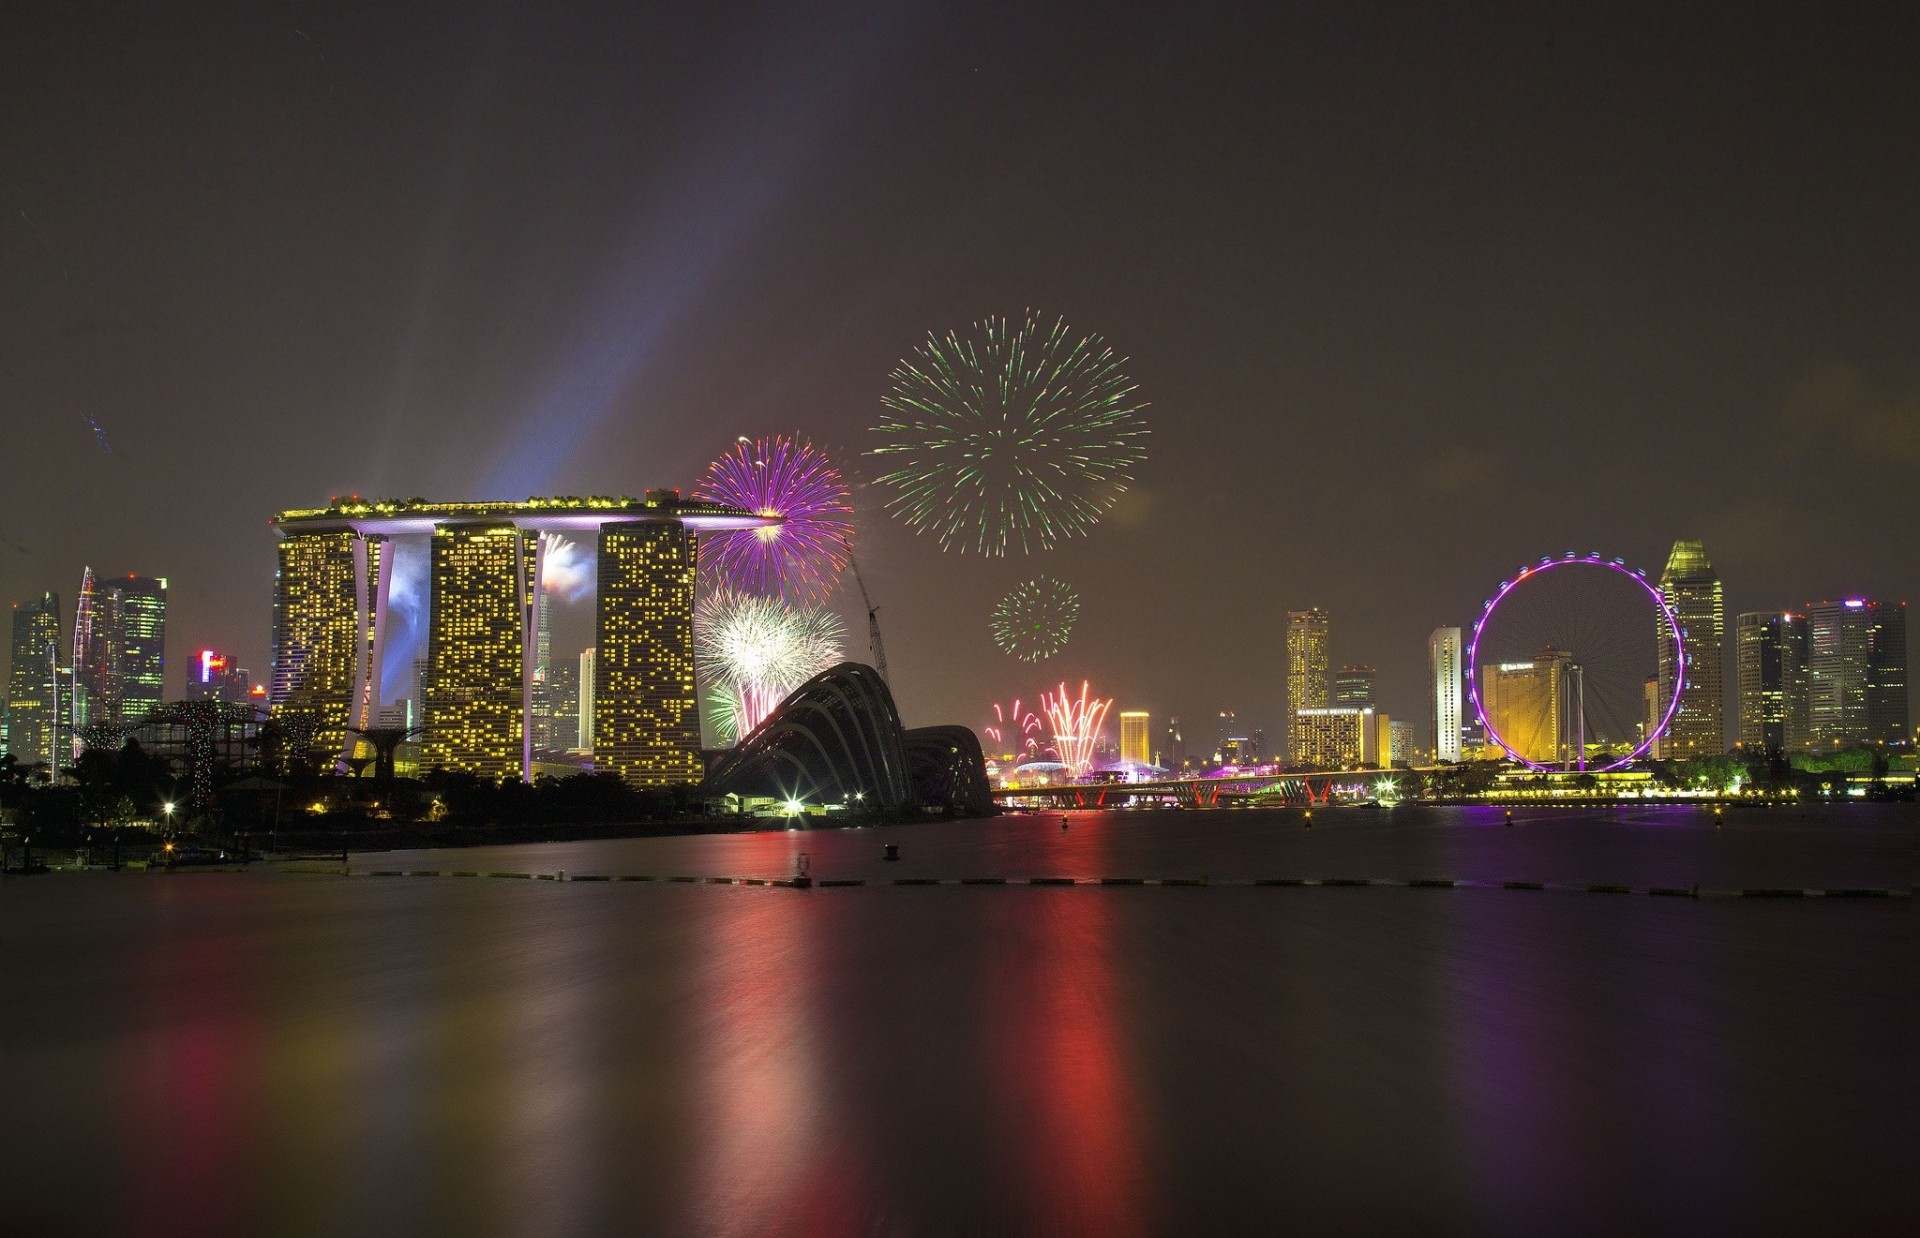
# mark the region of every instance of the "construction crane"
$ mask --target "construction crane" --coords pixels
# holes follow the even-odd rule
[[[877,616],[877,611],[866,586],[850,541],[842,539],[849,556],[849,561],[867,613],[871,654],[875,668],[884,682],[890,687],[888,669]]]

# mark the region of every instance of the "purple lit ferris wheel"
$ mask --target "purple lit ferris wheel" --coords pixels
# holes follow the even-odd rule
[[[1627,568],[1621,560],[1569,553],[1561,558],[1544,558],[1503,582],[1476,622],[1468,649],[1468,691],[1488,741],[1528,768],[1609,771],[1628,765],[1651,751],[1677,714],[1687,668],[1684,632],[1670,603],[1642,571]],[[1675,687],[1663,701],[1654,683],[1663,655],[1670,660]]]

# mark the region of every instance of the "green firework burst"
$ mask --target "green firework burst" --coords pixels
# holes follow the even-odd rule
[[[932,532],[942,547],[993,555],[1051,549],[1059,540],[1082,534],[1114,505],[1144,457],[1144,407],[1118,356],[1099,335],[1076,336],[1060,318],[1049,326],[1030,312],[1017,327],[1004,317],[984,319],[965,331],[931,336],[894,370],[871,455],[883,457],[892,469],[877,479],[897,491],[886,506],[917,532]]]
[[[998,603],[990,622],[995,643],[1006,653],[1023,661],[1038,662],[1055,655],[1068,640],[1080,613],[1081,605],[1077,594],[1066,584],[1049,576],[1042,576],[1019,584]]]

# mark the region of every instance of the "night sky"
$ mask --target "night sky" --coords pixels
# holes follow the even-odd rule
[[[1378,663],[1386,710],[1420,722],[1427,631],[1470,621],[1497,582],[1542,554],[1597,550],[1658,572],[1675,537],[1703,537],[1726,583],[1729,615],[1849,592],[1920,600],[1912,488],[1920,458],[1920,44],[1910,6],[1675,6],[1328,6],[1276,15],[1271,6],[709,5],[393,5],[95,6],[12,3],[0,15],[0,600],[58,590],[68,620],[83,565],[171,578],[169,691],[178,694],[187,650],[209,643],[267,671],[275,511],[345,494],[489,499],[685,487],[741,433],[807,435],[861,478],[891,368],[928,333],[1031,308],[1108,338],[1144,391],[1153,435],[1136,490],[1091,536],[1048,554],[989,560],[940,552],[858,493],[862,553],[908,724],[986,721],[990,701],[1087,675],[1121,706],[1182,715],[1197,747],[1222,706],[1277,736],[1283,696],[1282,610],[1319,604],[1333,612],[1333,660]],[[1077,586],[1086,608],[1068,651],[1035,670],[996,651],[986,621],[1000,592],[1043,570]],[[864,658],[864,627],[848,587],[839,597]]]

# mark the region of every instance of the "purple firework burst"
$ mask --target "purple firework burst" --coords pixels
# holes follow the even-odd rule
[[[734,588],[797,602],[822,599],[833,589],[850,556],[850,493],[839,471],[809,442],[773,435],[751,442],[743,441],[711,465],[695,490],[695,497],[785,518],[783,525],[709,535],[703,539],[700,565]]]

